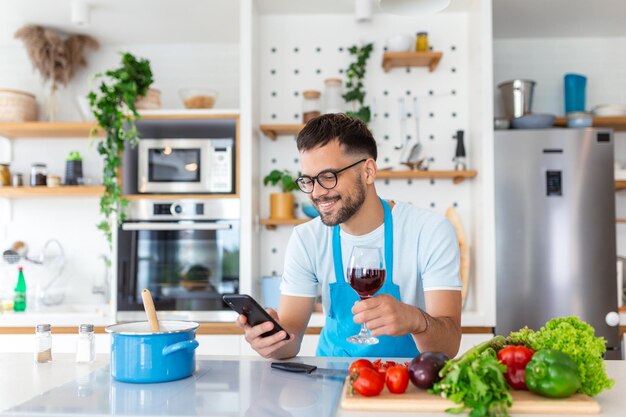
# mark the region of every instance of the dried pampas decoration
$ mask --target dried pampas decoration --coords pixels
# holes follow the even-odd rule
[[[79,66],[86,66],[87,62],[83,55],[85,48],[98,49],[100,44],[93,38],[87,35],[63,34],[54,30],[35,25],[28,25],[19,29],[14,36],[23,41],[33,67],[40,72],[45,82],[51,81],[51,101],[52,103],[59,84],[66,86],[73,77]],[[54,105],[49,108],[49,119],[53,119]]]
[[[79,66],[86,66],[87,63],[83,55],[85,48],[97,49],[99,45],[95,39],[86,35],[64,35],[52,29],[34,25],[27,25],[17,31],[14,36],[23,41],[32,64],[41,74],[45,81],[51,80],[53,85],[58,84],[67,85]]]

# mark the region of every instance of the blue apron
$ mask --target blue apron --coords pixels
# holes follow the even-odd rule
[[[318,356],[382,357],[403,357],[412,358],[420,354],[410,333],[403,336],[377,336],[380,343],[373,345],[359,345],[348,342],[345,338],[357,334],[361,328],[353,320],[354,315],[351,310],[355,302],[360,299],[355,290],[351,288],[345,278],[343,265],[339,225],[334,225],[332,243],[334,267],[336,282],[329,284],[330,296],[330,307],[320,337],[316,354]],[[388,203],[381,199],[384,211],[384,238],[385,250],[386,278],[382,287],[376,294],[388,294],[400,300],[399,286],[393,283],[393,223],[391,211]]]

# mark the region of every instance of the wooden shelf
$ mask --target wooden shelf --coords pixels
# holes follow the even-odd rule
[[[102,195],[104,191],[104,186],[67,186],[51,187],[41,186],[39,187],[0,187],[0,198],[28,198],[51,197],[98,197]]]
[[[454,184],[462,182],[466,179],[477,177],[477,171],[473,170],[461,171],[423,171],[413,170],[395,171],[383,170],[377,172],[377,179],[452,179]]]
[[[618,191],[626,189],[626,180],[618,180],[616,181],[615,182],[615,187],[616,191]]]
[[[9,139],[24,138],[89,138],[89,134],[92,129],[98,125],[94,122],[25,122],[21,123],[0,123],[0,135]]]
[[[271,219],[261,219],[260,224],[265,226],[269,230],[274,230],[277,226],[290,225],[298,225],[307,222],[312,219],[307,218],[289,219]]]
[[[432,52],[387,52],[383,54],[382,66],[385,72],[389,72],[392,68],[403,67],[428,67],[430,72],[434,71],[438,65],[442,57],[442,52]]]
[[[262,132],[268,137],[273,140],[276,140],[278,136],[283,135],[297,135],[304,126],[304,124],[264,124],[260,126]]]
[[[97,122],[40,122],[0,123],[0,136],[11,139],[26,138],[83,138],[88,139],[91,130],[97,126]],[[148,120],[163,119],[161,120],[178,119],[204,119],[227,118],[239,118],[238,110],[155,110],[153,111],[139,111],[142,119]],[[100,129],[97,136],[99,137],[103,136],[102,130]]]
[[[622,219],[618,218],[616,219],[616,223],[621,224],[626,224],[626,219]]]
[[[593,119],[593,127],[599,127],[612,128],[616,131],[626,131],[626,116],[594,116]],[[565,127],[567,126],[567,117],[563,116],[560,116],[555,118],[554,126]]]

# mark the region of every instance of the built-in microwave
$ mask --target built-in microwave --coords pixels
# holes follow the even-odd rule
[[[138,160],[137,179],[139,193],[182,193],[209,194],[213,193],[226,194],[235,194],[234,140],[230,138],[216,139],[194,139],[172,138],[170,139],[140,139],[138,147]]]

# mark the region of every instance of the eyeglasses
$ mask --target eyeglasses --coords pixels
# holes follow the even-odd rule
[[[325,189],[332,189],[337,185],[338,177],[337,179],[338,174],[361,163],[366,161],[366,159],[362,159],[346,167],[339,170],[327,170],[321,171],[318,175],[313,177],[304,175],[297,178],[295,182],[301,191],[308,194],[313,192],[315,181],[322,187]]]

